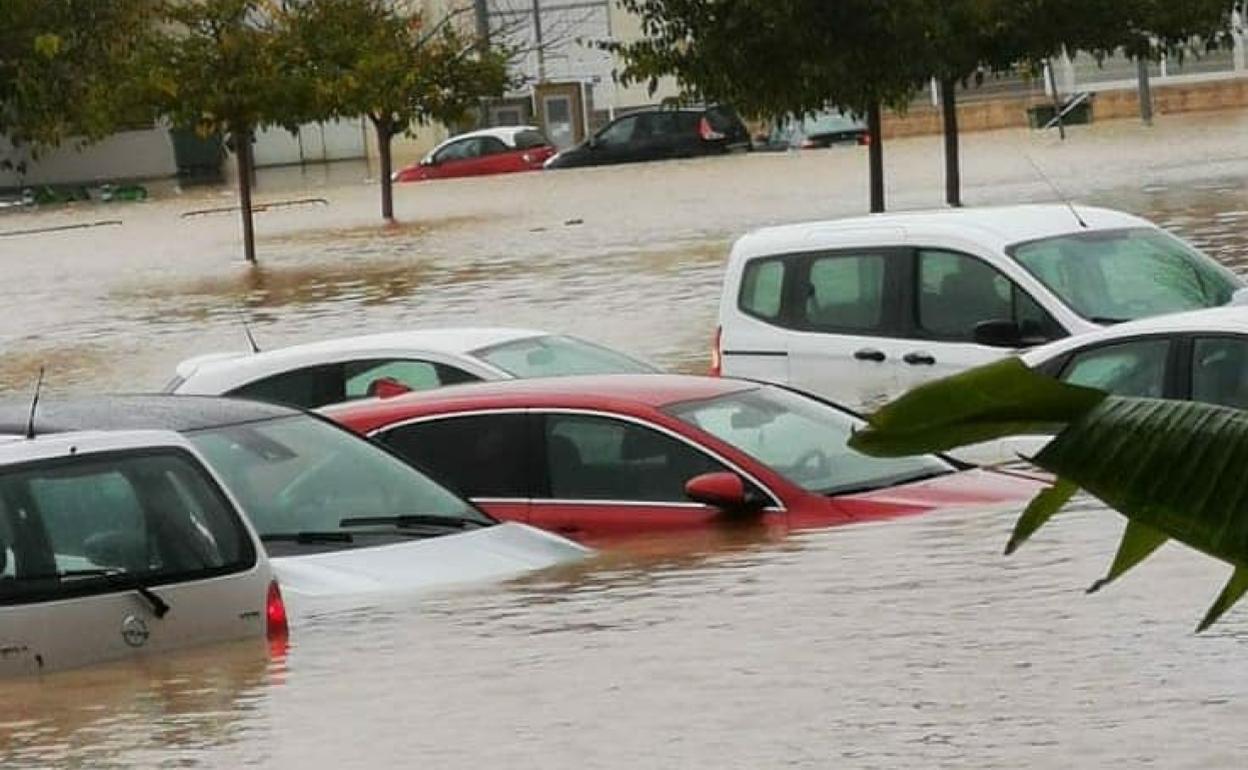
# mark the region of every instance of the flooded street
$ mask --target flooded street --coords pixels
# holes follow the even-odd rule
[[[1241,608],[1199,638],[1191,631],[1230,570],[1179,546],[1169,546],[1122,582],[1091,597],[1083,594],[1114,556],[1123,519],[1087,504],[1061,516],[1010,559],[1000,555],[1017,511],[957,511],[774,539],[760,532],[724,532],[717,541],[653,543],[553,574],[314,619],[295,628],[288,651],[241,645],[0,685],[0,767],[379,767],[417,764],[433,768],[884,767],[1242,767],[1247,750],[1248,680],[1243,662],[1248,614]],[[160,386],[185,356],[243,347],[242,313],[262,346],[413,326],[503,324],[573,332],[687,372],[706,368],[726,250],[735,237],[758,225],[862,213],[866,199],[865,154],[859,147],[822,152],[769,154],[402,186],[395,190],[399,227],[379,225],[376,190],[362,165],[268,172],[260,178],[259,201],[300,201],[257,214],[259,267],[241,264],[236,213],[195,213],[232,204],[228,190],[161,191],[148,203],[0,214],[0,261],[3,265],[0,389],[24,394],[43,365],[51,388],[63,391],[145,390]],[[970,205],[1053,199],[1028,156],[1072,198],[1138,213],[1177,231],[1238,271],[1248,272],[1248,114],[1230,113],[1071,130],[1070,140],[1021,131],[965,136],[965,198]],[[887,145],[891,207],[936,206],[943,190],[937,136]],[[123,223],[34,236],[14,231],[111,220]]]

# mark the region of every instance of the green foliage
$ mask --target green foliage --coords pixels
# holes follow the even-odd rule
[[[897,456],[940,451],[1016,434],[1043,432],[1054,426],[1072,421],[1106,398],[1102,391],[1068,385],[1046,377],[1036,376],[1017,358],[1012,357],[921,386],[876,411],[870,418],[870,428],[855,435],[852,443],[855,448],[875,456]]]
[[[153,118],[139,87],[143,49],[159,9],[158,0],[3,0],[0,4],[0,132],[16,144],[29,144],[37,148],[57,145],[74,135],[89,140],[101,138],[124,126]]]
[[[1032,432],[1036,425],[1058,421],[1066,425],[1032,462],[1058,476],[1055,486],[1040,493],[1020,518],[1006,551],[1012,551],[1063,506],[1077,488],[1083,489],[1128,518],[1130,522],[1108,574],[1089,590],[1095,590],[1117,578],[1172,538],[1234,566],[1235,574],[1197,629],[1202,631],[1235,603],[1248,587],[1248,474],[1248,412],[1201,403],[1112,396],[1090,397],[1087,389],[1056,382],[1020,364],[994,364],[924,386],[905,395],[868,418],[869,427],[852,438],[851,445],[869,454],[888,455],[915,453],[963,445],[995,435]]]
[[[296,126],[304,110],[307,86],[297,70],[288,64],[290,45],[281,35],[280,8],[265,0],[180,0],[170,3],[162,33],[149,59],[148,82],[153,101],[175,125],[194,129],[204,136],[218,133],[235,138],[267,125]]]
[[[316,115],[347,116],[367,115],[379,129],[391,134],[434,120],[453,124],[484,97],[501,95],[508,84],[504,57],[497,51],[481,50],[474,39],[462,33],[455,15],[447,16],[430,27],[419,13],[391,0],[305,0],[287,3],[287,17],[297,49],[296,62],[312,83],[311,109]]]

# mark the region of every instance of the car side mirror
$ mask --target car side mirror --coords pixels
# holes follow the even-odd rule
[[[419,162],[420,166],[428,167],[436,165],[435,161],[430,157],[426,157]]]
[[[589,138],[586,144],[587,148],[591,150],[598,150],[603,146],[601,141],[598,137],[594,136]]]
[[[986,346],[1004,348],[1019,348],[1027,346],[1027,341],[1023,337],[1022,330],[1017,322],[1005,319],[994,319],[980,322],[975,325],[973,331],[973,339],[975,343]]]
[[[749,490],[741,477],[732,472],[711,472],[694,477],[685,484],[685,494],[690,500],[710,506],[730,511],[739,511],[754,510],[763,507],[763,502],[756,494]]]
[[[1233,306],[1241,306],[1248,305],[1248,287],[1244,287],[1237,289],[1232,295],[1229,304]]]

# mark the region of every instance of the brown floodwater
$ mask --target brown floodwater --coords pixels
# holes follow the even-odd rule
[[[1014,557],[1000,555],[1016,511],[959,511],[780,538],[746,530],[648,544],[512,583],[437,594],[316,619],[295,628],[289,649],[279,653],[251,644],[210,648],[152,661],[109,665],[0,685],[0,768],[51,767],[567,767],[1061,767],[1080,766],[1241,767],[1247,750],[1248,678],[1238,659],[1248,638],[1248,614],[1239,610],[1199,638],[1191,630],[1226,578],[1227,568],[1170,545],[1120,583],[1091,597],[1082,593],[1111,560],[1123,523],[1114,513],[1086,504],[1054,521]],[[377,224],[375,191],[362,164],[263,173],[259,199],[298,202],[257,214],[260,266],[240,262],[235,213],[194,213],[232,204],[229,190],[158,188],[152,201],[0,214],[1,389],[25,393],[41,365],[58,391],[139,390],[159,387],[182,357],[245,344],[238,315],[245,314],[262,346],[411,326],[466,324],[522,325],[581,334],[689,372],[706,366],[724,257],[733,238],[756,225],[860,213],[865,195],[864,157],[857,147],[822,152],[751,156],[403,186],[396,193],[401,226]],[[971,204],[1052,199],[1023,156],[1030,156],[1068,195],[1145,215],[1179,232],[1237,270],[1248,271],[1248,117],[1163,118],[1152,131],[1127,123],[1072,130],[1069,141],[1019,131],[966,137],[966,199]],[[942,191],[936,139],[914,139],[888,146],[892,204],[903,209],[936,204]],[[29,235],[5,233],[118,218],[123,224]]]

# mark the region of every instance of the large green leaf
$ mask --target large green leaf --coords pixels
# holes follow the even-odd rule
[[[1033,459],[1034,464],[1057,475],[1057,483],[1039,494],[1020,517],[1006,551],[1011,552],[1064,505],[1079,487],[1129,518],[1129,524],[1109,572],[1089,590],[1095,590],[1121,576],[1171,538],[1234,566],[1235,573],[1199,626],[1202,631],[1248,591],[1248,412],[1203,403],[1111,396],[1059,383],[1034,372],[1017,361],[996,363],[917,388],[868,418],[869,427],[854,437],[852,444],[865,453],[886,456],[951,448],[1016,432],[1033,432],[1036,422],[1066,422],[1065,427]]]
[[[897,456],[940,451],[1011,435],[1042,432],[1078,418],[1106,397],[1103,391],[1069,385],[1034,373],[1018,359],[1013,357],[923,385],[890,402],[868,417],[868,427],[856,433],[849,442],[852,447],[876,456]]]

